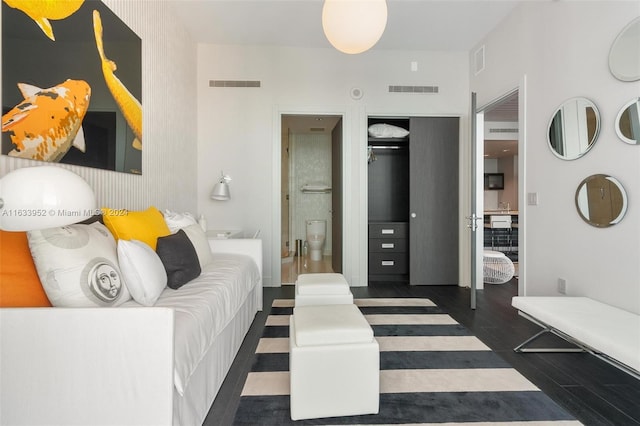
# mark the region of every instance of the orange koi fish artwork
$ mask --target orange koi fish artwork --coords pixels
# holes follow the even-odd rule
[[[15,148],[7,155],[22,158],[51,162],[59,162],[73,145],[85,153],[85,143],[82,122],[89,106],[91,94],[91,89],[88,83],[82,80],[67,80],[62,83],[53,87],[45,89],[22,83],[17,84],[25,100],[2,116],[2,133],[6,132]]]
[[[97,48],[101,61],[102,70],[105,82],[125,119],[135,136],[133,143],[133,147],[139,150],[142,150],[142,107],[140,103],[114,74],[117,68],[116,64],[105,56],[103,42],[103,29],[100,14],[97,10],[93,10],[93,22],[95,39]]]
[[[78,10],[84,2],[84,0],[3,0],[7,5],[23,12],[33,20],[42,30],[49,39],[55,41],[53,29],[49,20],[61,20],[67,18]]]

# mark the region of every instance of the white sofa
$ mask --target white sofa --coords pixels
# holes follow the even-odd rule
[[[144,307],[132,301],[116,308],[0,308],[0,425],[201,425],[258,310],[262,310],[262,249],[260,240],[252,239],[231,240],[209,240],[215,261],[203,270],[201,276],[177,290],[165,289],[154,307]]]

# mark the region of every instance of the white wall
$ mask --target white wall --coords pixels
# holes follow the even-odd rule
[[[367,276],[366,153],[366,115],[451,115],[468,116],[469,101],[468,80],[468,58],[466,52],[428,52],[370,51],[360,55],[346,55],[332,49],[313,49],[274,47],[210,45],[200,44],[198,48],[198,209],[205,213],[210,226],[240,228],[249,233],[260,227],[262,233],[265,263],[265,285],[280,285],[279,233],[280,221],[280,113],[321,113],[344,116],[344,252],[344,273],[352,285],[366,285]],[[232,176],[232,199],[227,202],[214,202],[208,199],[208,194],[221,169]],[[441,88],[439,94],[388,93],[388,85],[436,85]],[[209,88],[209,80],[261,80],[261,88]],[[352,100],[349,94],[352,87],[361,88],[365,95],[359,100]],[[412,72],[410,67],[412,61],[418,62],[418,72]]]
[[[598,2],[569,2],[525,2],[480,43],[486,45],[486,68],[477,76],[471,74],[471,89],[478,92],[480,106],[520,85],[521,91],[521,133],[524,137],[520,152],[520,219],[524,226],[525,243],[521,255],[521,275],[527,295],[557,295],[557,278],[566,278],[568,295],[585,295],[640,314],[640,210],[634,196],[640,193],[640,148],[622,143],[615,134],[614,121],[619,109],[629,100],[640,93],[640,82],[627,83],[616,80],[608,70],[608,55],[612,42],[623,27],[640,13],[637,2],[602,1]],[[547,126],[554,111],[563,101],[576,96],[588,97],[595,102],[601,113],[601,132],[594,148],[582,159],[564,162],[553,155],[546,143]],[[574,201],[575,190],[583,178],[594,173],[609,174],[619,179],[626,188],[629,199],[628,213],[621,223],[611,228],[599,229],[585,224],[577,214]],[[538,192],[539,205],[530,207],[524,202],[527,192]]]
[[[508,204],[510,210],[518,210],[518,176],[517,169],[518,155],[500,158],[498,164],[498,171],[504,174],[504,189],[498,192],[500,193],[498,203]]]
[[[164,2],[133,2],[125,0],[104,0],[105,4],[113,10],[142,40],[142,62],[143,150],[142,159],[143,175],[141,176],[76,166],[60,166],[73,170],[87,180],[94,189],[99,205],[117,208],[142,209],[155,204],[159,209],[169,208],[179,210],[196,211],[196,159],[197,155],[196,132],[196,88],[195,83],[196,47],[183,27],[179,26],[173,18],[171,8]],[[40,162],[0,156],[0,177],[15,168],[45,164]]]
[[[504,208],[507,202],[510,210],[518,210],[518,182],[517,167],[518,156],[503,157],[498,159],[484,159],[484,173],[504,173],[504,189],[500,190],[484,190],[484,210],[496,210]]]

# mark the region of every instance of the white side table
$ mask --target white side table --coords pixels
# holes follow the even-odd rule
[[[230,239],[243,238],[243,234],[242,230],[236,229],[216,229],[212,230],[207,230],[206,233],[207,238],[214,239]]]

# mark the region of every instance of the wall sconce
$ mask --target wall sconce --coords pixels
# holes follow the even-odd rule
[[[217,200],[221,200],[225,201],[230,199],[230,192],[229,183],[232,179],[227,175],[222,172],[221,176],[219,181],[215,184],[211,193],[211,199]]]
[[[78,175],[68,170],[55,166],[22,167],[12,171],[0,179],[0,229],[7,231],[23,231],[43,229],[67,225],[79,222],[96,214],[96,204],[94,192],[87,182]]]
[[[349,54],[357,54],[368,50],[376,44],[384,32],[387,21],[387,9],[386,0],[325,0],[322,13],[322,24],[325,35],[330,43],[339,51]]]

